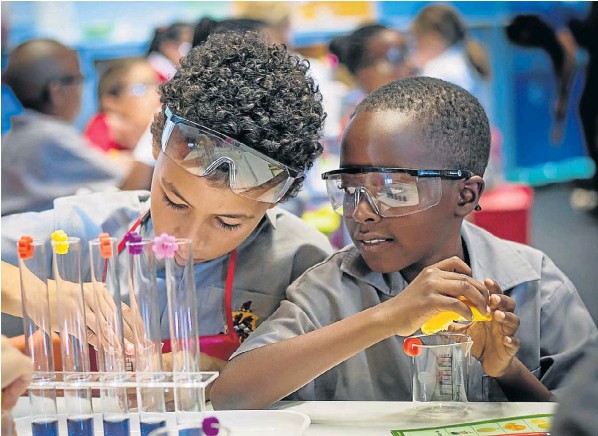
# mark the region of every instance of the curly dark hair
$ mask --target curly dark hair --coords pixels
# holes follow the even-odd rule
[[[475,175],[483,176],[489,157],[491,136],[488,118],[482,106],[474,96],[459,86],[442,80],[428,77],[412,77],[395,81],[383,86],[366,97],[356,108],[354,115],[360,112],[371,112],[389,110],[404,113],[421,127],[424,142],[432,153],[439,153],[444,156],[447,167],[472,171]]]
[[[179,116],[231,137],[292,168],[305,171],[312,167],[315,160],[323,151],[320,141],[325,115],[322,104],[322,97],[314,80],[308,75],[309,63],[289,53],[284,45],[270,44],[255,32],[229,33],[210,35],[206,42],[192,49],[181,61],[181,66],[173,78],[160,86],[161,102]],[[159,143],[165,120],[164,108],[156,115],[151,129],[155,145]],[[296,196],[305,178],[297,179],[283,200]]]

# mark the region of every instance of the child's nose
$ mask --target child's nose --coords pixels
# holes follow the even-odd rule
[[[360,189],[355,192],[355,208],[351,216],[359,223],[363,223],[367,221],[374,221],[376,222],[381,220],[380,215],[376,211],[375,207],[372,203],[371,197],[368,192],[364,189]]]

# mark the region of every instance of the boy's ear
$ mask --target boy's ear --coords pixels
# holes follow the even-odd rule
[[[464,217],[476,209],[477,206],[485,186],[485,182],[482,177],[475,175],[467,179],[459,181],[459,199],[455,213],[460,217]]]

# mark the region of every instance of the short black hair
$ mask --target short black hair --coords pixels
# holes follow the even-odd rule
[[[161,102],[175,114],[233,138],[294,169],[305,171],[312,167],[315,159],[324,151],[320,142],[325,116],[321,95],[316,84],[309,74],[309,63],[295,55],[290,54],[283,45],[271,44],[255,32],[247,32],[242,35],[235,33],[214,34],[209,36],[206,42],[192,49],[181,61],[181,66],[172,79],[160,86]],[[159,144],[165,121],[164,108],[157,114],[151,127],[155,145]],[[298,193],[304,178],[297,179],[284,199],[293,197]]]
[[[433,153],[440,153],[445,156],[447,169],[459,169],[471,171],[477,175],[483,176],[489,157],[491,136],[488,118],[483,107],[475,97],[459,86],[439,79],[427,77],[412,77],[395,81],[383,86],[366,97],[356,108],[354,115],[360,112],[372,112],[388,110],[404,113],[421,127],[423,139]]]

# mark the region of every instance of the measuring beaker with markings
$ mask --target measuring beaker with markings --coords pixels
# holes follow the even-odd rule
[[[412,361],[411,370],[413,397],[418,412],[437,417],[442,417],[448,415],[454,416],[467,410],[467,377],[471,347],[473,343],[470,336],[463,334],[443,332],[432,335],[420,335],[412,337],[420,339],[412,344],[414,351]]]

